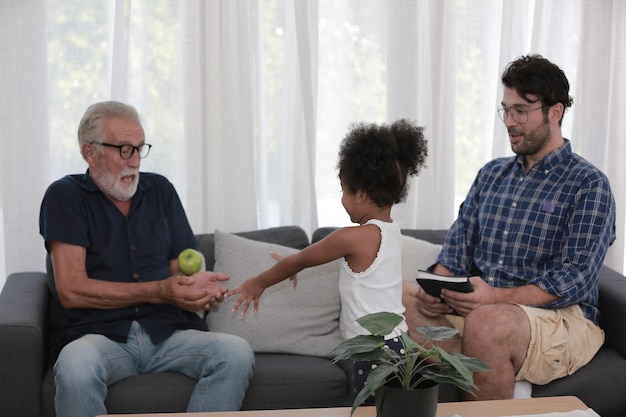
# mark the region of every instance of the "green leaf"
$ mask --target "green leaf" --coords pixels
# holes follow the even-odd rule
[[[361,317],[356,321],[373,335],[385,336],[393,332],[394,329],[403,321],[403,317],[397,314],[388,312],[377,312]]]
[[[417,328],[416,331],[427,339],[429,340],[436,341],[446,340],[451,338],[455,336],[460,331],[457,329],[444,326],[433,326],[429,325]]]
[[[441,384],[446,383],[451,384],[469,393],[474,394],[474,389],[476,389],[473,379],[469,380],[462,378],[457,375],[450,374],[449,372],[442,372],[435,370],[431,369],[423,374],[424,379],[428,379]]]
[[[371,396],[375,391],[370,389],[369,385],[365,385],[365,386],[357,395],[353,403],[353,405],[351,411],[351,415],[355,412],[357,408]]]
[[[362,354],[373,352],[380,352],[381,348],[384,344],[384,340],[383,336],[365,335],[359,335],[343,342],[334,349],[330,354],[333,358],[333,362],[346,359],[357,360],[361,360]],[[382,353],[377,355],[382,356]]]
[[[416,342],[412,340],[408,333],[404,332],[400,335],[401,340],[406,352],[412,352],[420,347]]]
[[[377,362],[388,356],[386,351],[380,350],[375,351],[358,353],[351,355],[351,360],[359,361]]]
[[[455,355],[447,352],[441,348],[437,347],[441,356],[443,361],[447,362],[447,365],[454,368],[460,375],[460,376],[466,380],[473,380],[473,374],[471,370]]]
[[[490,368],[480,360],[476,358],[471,358],[463,354],[459,353],[450,353],[446,351],[440,347],[436,346],[435,349],[438,350],[443,360],[447,362],[464,375],[470,374],[470,378],[472,373],[490,370]]]
[[[367,385],[371,390],[375,391],[383,385],[388,381],[390,376],[394,374],[398,367],[397,363],[396,365],[386,366],[378,366],[371,370],[368,376],[367,381]]]

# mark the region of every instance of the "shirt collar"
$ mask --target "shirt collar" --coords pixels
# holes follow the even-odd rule
[[[81,177],[79,182],[81,187],[82,187],[87,191],[94,192],[100,190],[90,177],[89,173],[89,169],[88,167],[86,171]]]

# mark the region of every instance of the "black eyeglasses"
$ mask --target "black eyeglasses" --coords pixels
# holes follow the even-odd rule
[[[141,160],[148,156],[152,145],[145,143],[138,146],[134,146],[130,144],[117,145],[103,142],[90,142],[91,144],[103,146],[107,147],[116,148],[119,150],[120,156],[123,159],[130,159],[133,155],[136,150]]]
[[[528,121],[529,113],[533,112],[537,110],[542,109],[547,106],[543,106],[532,109],[526,109],[514,107],[509,107],[503,106],[498,109],[498,113],[502,121],[506,123],[507,118],[510,116],[519,124],[524,124]]]

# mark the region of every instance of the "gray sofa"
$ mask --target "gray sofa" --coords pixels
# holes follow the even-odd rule
[[[54,416],[53,402],[54,386],[52,378],[53,346],[58,336],[60,313],[50,274],[42,272],[23,272],[10,275],[0,296],[0,417],[18,417]],[[602,314],[602,325],[606,333],[606,343],[590,363],[573,375],[542,386],[533,386],[533,396],[575,395],[604,417],[626,416],[626,333],[619,318],[626,317],[626,277],[605,266],[600,279],[600,306]],[[254,375],[244,401],[243,409],[269,409],[350,406],[350,363],[332,365],[327,358],[283,353],[263,353],[257,352]],[[178,374],[169,373],[135,376],[111,386],[107,398],[107,406],[110,413],[184,412],[195,381]],[[250,239],[274,243],[299,249],[309,245],[309,237],[298,227],[286,226],[237,234]],[[214,234],[198,235],[200,251],[205,255],[208,269],[214,265]],[[444,230],[403,230],[404,234],[440,244],[445,234]],[[441,387],[439,401],[453,401],[461,399],[458,392],[451,387]],[[310,241],[315,242],[330,232],[334,228],[320,228],[313,235]]]

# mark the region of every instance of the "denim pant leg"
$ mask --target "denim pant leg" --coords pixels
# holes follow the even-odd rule
[[[238,336],[194,330],[177,331],[168,339],[159,345],[146,369],[147,372],[178,372],[198,380],[188,406],[187,412],[216,411],[235,411],[240,409],[251,377],[254,363],[254,353],[248,342]]]
[[[56,389],[55,404],[56,415],[66,417],[83,417],[107,414],[104,403],[107,393],[107,386],[132,375],[136,375],[138,371],[136,363],[132,356],[120,344],[100,335],[86,335],[70,343],[63,348],[54,366],[54,377]]]

